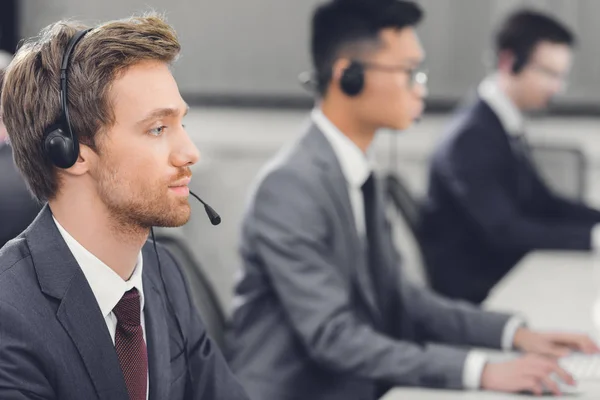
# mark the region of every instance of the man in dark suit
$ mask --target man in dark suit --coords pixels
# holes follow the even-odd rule
[[[549,17],[532,11],[519,11],[507,18],[496,37],[497,72],[480,84],[476,101],[459,112],[435,151],[431,163],[428,194],[422,211],[421,237],[432,287],[444,295],[480,303],[486,298],[491,288],[527,253],[536,249],[586,250],[600,246],[598,234],[594,227],[600,220],[600,212],[558,196],[545,184],[533,165],[530,152],[524,137],[523,112],[543,109],[555,94],[561,90],[570,67],[574,37],[565,27]]]
[[[180,123],[188,109],[168,68],[181,49],[174,31],[160,16],[152,15],[105,23],[89,31],[72,22],[62,21],[44,30],[40,37],[24,44],[7,70],[2,97],[3,113],[17,162],[35,196],[47,204],[27,230],[0,249],[0,398],[4,400],[70,400],[93,399],[118,400],[181,400],[185,399],[248,400],[245,393],[209,336],[193,305],[182,272],[168,252],[146,240],[153,226],[181,226],[191,217],[188,200],[191,165],[198,161],[199,153]]]
[[[244,218],[241,240],[243,273],[235,291],[235,308],[230,332],[231,366],[253,399],[375,400],[391,386],[402,385],[460,389],[480,389],[513,392],[527,389],[539,393],[543,384],[559,393],[549,374],[552,370],[570,383],[570,378],[554,361],[532,354],[505,363],[489,363],[485,355],[464,348],[471,346],[513,349],[556,356],[565,350],[553,334],[540,334],[525,328],[518,319],[448,300],[403,280],[383,208],[383,194],[366,153],[378,128],[406,129],[422,112],[425,76],[418,68],[424,56],[413,27],[422,17],[417,5],[401,1],[334,0],[319,7],[313,17],[312,50],[320,107],[313,112],[310,125],[301,139],[281,152],[260,175]],[[598,351],[586,336],[570,335],[566,346]]]

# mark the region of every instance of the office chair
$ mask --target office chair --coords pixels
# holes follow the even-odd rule
[[[193,300],[211,338],[220,348],[225,353],[225,339],[226,321],[225,314],[211,283],[205,273],[200,263],[196,261],[191,252],[183,242],[182,240],[174,237],[157,235],[157,242],[165,247],[183,270],[190,289]]]
[[[404,181],[397,175],[393,173],[389,173],[386,177],[386,181],[385,182],[389,198],[398,210],[406,220],[415,235],[419,225],[419,204],[408,189]]]
[[[419,222],[420,206],[418,202],[410,192],[402,179],[397,175],[393,173],[388,173],[385,179],[387,199],[395,214],[391,219],[395,245],[399,250],[403,259],[403,269],[414,283],[424,286],[429,286],[429,280],[419,233]]]
[[[578,201],[583,201],[585,196],[586,186],[587,160],[581,149],[563,145],[531,144],[530,147],[532,151],[533,160],[545,182],[556,192],[573,200]]]

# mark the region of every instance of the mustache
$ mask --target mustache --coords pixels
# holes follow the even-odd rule
[[[178,173],[170,179],[168,180],[171,182],[175,182],[181,180],[181,179],[190,178],[192,177],[192,172],[190,168],[189,167],[185,167],[181,169],[180,169]]]

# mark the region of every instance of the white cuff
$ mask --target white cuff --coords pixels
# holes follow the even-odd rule
[[[514,337],[518,329],[527,325],[522,318],[518,317],[512,317],[506,324],[503,331],[501,346],[504,351],[510,351],[514,349]]]
[[[597,224],[592,227],[591,236],[591,246],[592,250],[599,252],[600,252],[600,224]]]
[[[480,389],[481,383],[481,377],[485,366],[488,360],[486,354],[477,350],[473,350],[468,353],[463,369],[463,385],[465,389],[470,390],[476,390]]]

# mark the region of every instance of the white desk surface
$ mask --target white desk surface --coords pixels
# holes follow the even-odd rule
[[[600,283],[600,269],[595,266],[600,264],[600,260],[587,253],[567,252],[546,252],[532,254],[526,258],[508,275],[497,285],[484,305],[486,308],[520,314],[526,318],[531,327],[542,330],[583,331],[598,337],[593,323],[592,312]],[[528,398],[521,395],[514,395],[485,392],[453,391],[410,388],[398,388],[388,393],[383,400],[509,400]],[[587,400],[600,400],[600,382],[579,382],[583,393],[579,395],[564,396],[563,398]]]

